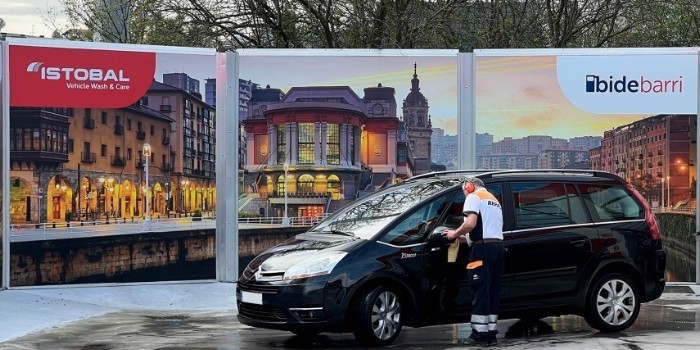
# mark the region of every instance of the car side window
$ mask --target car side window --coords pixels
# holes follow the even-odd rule
[[[464,192],[460,189],[451,204],[449,205],[447,213],[438,226],[444,226],[453,229],[458,228],[464,221],[464,213],[463,215],[465,197]],[[503,192],[501,184],[486,184],[485,187],[503,205]]]
[[[411,214],[400,219],[398,223],[379,240],[393,245],[407,245],[421,243],[431,228],[434,227],[436,222],[447,208],[447,204],[454,195],[454,192],[442,195],[426,204]]]
[[[541,182],[512,183],[513,201],[515,209],[516,229],[525,229],[586,223],[590,222],[587,215],[580,197],[578,195],[576,189],[572,184]]]
[[[593,210],[592,214],[596,221],[611,221],[637,219],[644,219],[644,208],[639,204],[625,187],[617,185],[584,184],[578,186],[585,198],[591,202],[593,206]]]

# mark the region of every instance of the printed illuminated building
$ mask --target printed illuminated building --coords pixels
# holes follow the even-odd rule
[[[78,221],[99,219],[130,218],[144,215],[145,182],[141,173],[143,159],[140,155],[144,143],[151,143],[154,166],[168,166],[160,163],[160,156],[168,157],[169,151],[168,146],[161,143],[161,139],[170,137],[172,119],[164,114],[146,107],[140,101],[128,107],[117,109],[63,108],[11,108],[10,114],[11,124],[10,136],[11,180],[10,214],[12,223],[25,223]],[[163,176],[155,175],[149,186],[152,210],[155,217],[166,214],[165,183]]]
[[[285,94],[279,89],[266,88],[253,90],[248,117],[244,120],[248,153],[247,157],[245,182],[259,199],[264,199],[259,206],[260,213],[272,216],[283,216],[284,204],[288,203],[288,217],[310,217],[331,211],[364,193],[391,183],[395,178],[407,175],[405,156],[405,135],[401,135],[401,124],[396,112],[395,89],[379,85],[364,89],[364,97],[360,97],[348,86],[293,87]]]
[[[106,221],[123,220],[144,216],[146,198],[150,198],[149,208],[152,218],[164,217],[172,214],[185,215],[197,209],[205,211],[214,209],[216,196],[214,180],[215,120],[214,108],[203,102],[199,96],[175,87],[154,81],[144,97],[130,106],[116,109],[84,108],[10,108],[10,156],[11,162],[10,215],[12,224],[78,221]],[[150,144],[151,154],[148,160],[150,180],[146,188],[143,149],[146,143]]]
[[[695,179],[697,154],[695,146],[696,125],[697,115],[655,115],[604,132],[601,146],[591,152],[592,169],[608,171],[617,174],[633,184],[650,203],[667,207],[688,205],[693,196],[692,189]]]
[[[414,63],[414,74],[412,79],[410,92],[403,102],[402,110],[408,133],[409,146],[408,151],[408,158],[414,175],[426,173],[431,171],[431,153],[432,124],[429,112],[429,108],[428,101],[420,91],[419,81],[417,73],[417,68]]]

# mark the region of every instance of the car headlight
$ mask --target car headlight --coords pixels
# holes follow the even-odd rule
[[[338,264],[347,253],[343,251],[329,251],[331,252],[320,253],[315,256],[300,262],[288,268],[285,272],[283,278],[285,280],[290,280],[330,274],[335,266]]]

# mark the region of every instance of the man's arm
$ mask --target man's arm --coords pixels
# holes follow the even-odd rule
[[[468,233],[476,227],[478,217],[476,213],[470,211],[465,217],[463,223],[457,229],[453,230],[445,230],[443,233],[444,236],[450,240],[455,239],[463,235],[468,235]],[[469,240],[468,236],[467,238],[468,242]]]

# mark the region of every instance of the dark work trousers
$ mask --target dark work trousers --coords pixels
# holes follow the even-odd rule
[[[501,288],[501,280],[503,272],[504,258],[504,246],[502,242],[497,242],[481,243],[477,241],[472,245],[469,263],[467,267],[468,278],[472,293],[472,314],[471,319],[472,337],[479,340],[494,339],[497,333],[497,324],[500,300]]]

